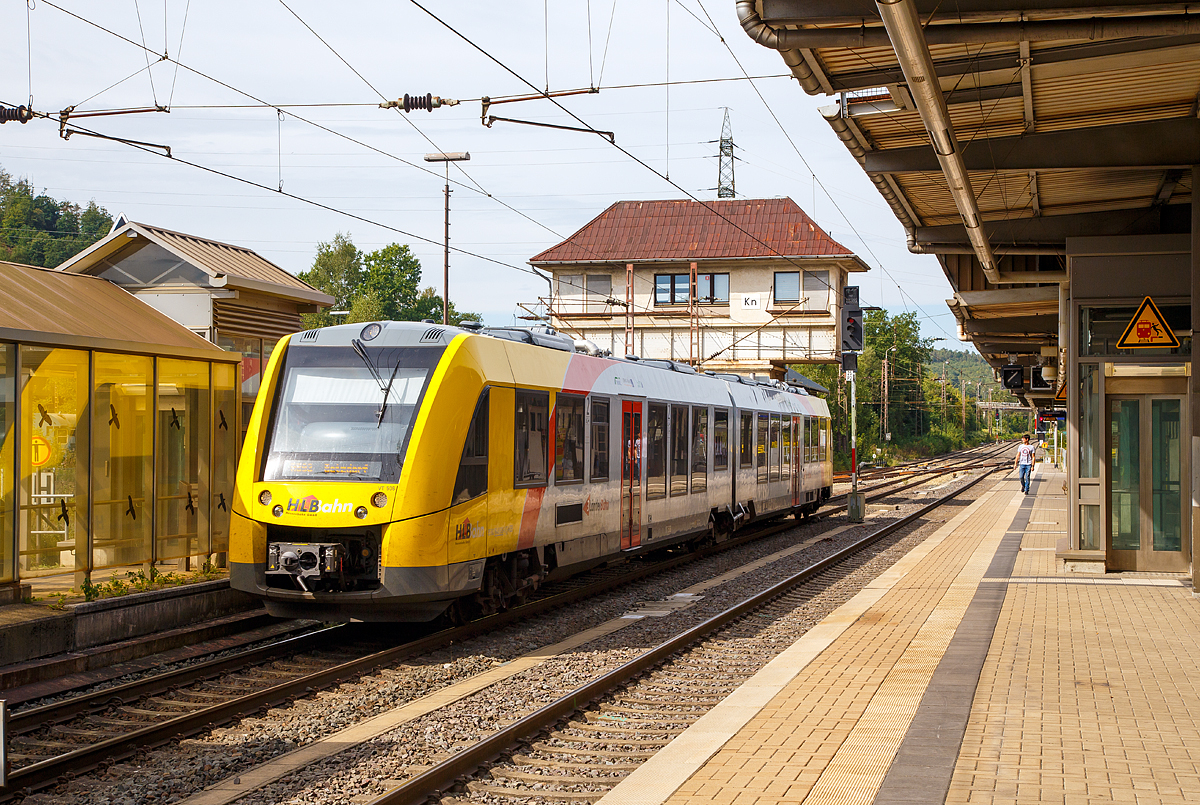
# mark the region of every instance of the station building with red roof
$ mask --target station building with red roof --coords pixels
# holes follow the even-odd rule
[[[824,232],[791,198],[757,199],[618,201],[570,237],[528,261],[552,276],[551,323],[555,328],[617,354],[689,362],[703,369],[783,377],[789,363],[834,363],[840,355],[837,327],[842,291],[851,273],[868,271],[867,264]]]

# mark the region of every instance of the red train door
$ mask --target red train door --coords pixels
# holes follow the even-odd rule
[[[621,463],[622,470],[621,481],[621,549],[627,549],[639,546],[641,541],[640,527],[641,511],[641,480],[643,447],[642,442],[642,402],[624,400],[622,404],[622,417],[621,440],[623,457]]]

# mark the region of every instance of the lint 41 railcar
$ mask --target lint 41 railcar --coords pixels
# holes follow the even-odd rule
[[[459,618],[486,614],[521,602],[540,584],[631,552],[723,539],[751,520],[812,512],[831,494],[832,474],[828,409],[825,401],[776,384],[697,372],[677,362],[607,358],[576,351],[571,340],[552,332],[510,327],[474,331],[429,324],[382,322],[317,329],[281,339],[264,374],[240,461],[231,521],[231,585],[260,597],[273,615],[331,620],[431,620],[449,611]]]

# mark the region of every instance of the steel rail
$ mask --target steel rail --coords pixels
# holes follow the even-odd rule
[[[69,772],[74,775],[93,768],[103,761],[127,756],[139,749],[203,731],[262,709],[412,656],[437,649],[570,604],[797,526],[796,520],[768,522],[740,536],[704,548],[645,565],[613,578],[600,580],[533,601],[508,610],[296,678],[230,701],[178,716],[10,771],[5,788],[0,789],[0,797],[9,798],[20,789],[40,788]],[[340,625],[234,655],[40,707],[29,709],[10,716],[10,733],[27,732],[69,716],[135,702],[145,696],[229,672],[273,656],[312,650],[336,638]],[[958,491],[877,532],[876,539],[936,506],[980,480],[976,479]],[[868,500],[880,499],[928,481],[921,479],[904,485],[873,491]],[[829,509],[824,513],[838,512],[843,506]]]
[[[580,687],[491,735],[464,751],[436,765],[400,786],[370,801],[367,805],[418,805],[431,797],[437,797],[460,777],[473,773],[483,764],[496,758],[513,746],[579,710],[633,678],[651,669],[678,652],[765,604],[953,499],[996,471],[992,469],[926,506],[876,531],[765,590],[662,643],[640,656]]]

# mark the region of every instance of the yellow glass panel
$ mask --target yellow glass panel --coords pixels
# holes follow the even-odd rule
[[[212,541],[211,551],[215,553],[228,551],[229,542],[230,512],[232,504],[237,460],[241,440],[238,422],[239,396],[237,385],[238,364],[212,363],[214,412],[212,416],[213,438],[213,475],[210,502]]]
[[[209,362],[159,359],[157,413],[158,443],[157,466],[157,560],[164,560],[210,553],[210,486],[211,431]]]
[[[32,577],[87,569],[88,510],[87,491],[88,419],[86,413],[89,394],[89,352],[80,350],[58,349],[22,345],[20,351],[21,363],[19,517],[20,576]]]
[[[94,379],[92,427],[93,568],[101,568],[142,563],[151,561],[153,418],[152,357],[97,353],[94,357]]]
[[[0,581],[14,581],[14,512],[16,471],[14,451],[15,397],[15,344],[0,344]]]

